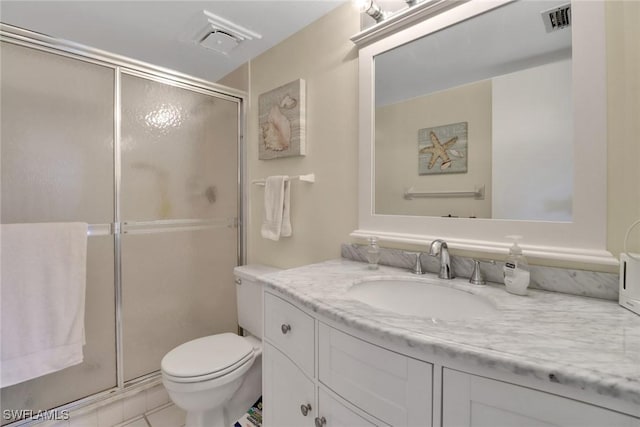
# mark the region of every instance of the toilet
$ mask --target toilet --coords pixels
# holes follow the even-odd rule
[[[257,265],[237,266],[234,271],[237,299],[238,325],[243,328],[245,336],[240,336],[233,333],[223,333],[199,338],[180,345],[167,353],[161,361],[162,381],[172,401],[179,407],[187,412],[186,427],[216,427],[229,426],[247,410],[261,395],[261,369],[263,313],[262,308],[262,288],[257,279],[262,275],[280,270],[272,267]]]

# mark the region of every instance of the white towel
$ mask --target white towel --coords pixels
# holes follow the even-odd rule
[[[83,356],[87,242],[87,223],[41,223],[37,224],[14,224],[2,225],[0,229],[1,253],[0,289],[1,293],[1,342],[0,387],[5,387],[47,374],[82,362]]]
[[[265,214],[261,232],[263,238],[269,239],[277,241],[282,237],[286,237],[291,236],[292,230],[290,220],[290,183],[287,176],[271,176],[266,178],[265,183]]]

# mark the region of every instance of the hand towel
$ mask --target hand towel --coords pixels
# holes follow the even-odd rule
[[[278,241],[281,237],[286,237],[291,236],[292,230],[290,220],[290,191],[289,180],[287,176],[271,176],[266,178],[265,183],[265,205],[264,219],[261,231],[262,237],[271,240]]]
[[[1,253],[0,289],[1,293],[1,328],[0,387],[5,387],[47,374],[83,362],[85,296],[86,286],[87,224],[81,223],[3,224],[0,229]]]
[[[280,233],[281,237],[290,237],[292,234],[292,229],[290,219],[290,187],[291,182],[289,179],[285,179],[284,185],[283,208],[282,224]]]

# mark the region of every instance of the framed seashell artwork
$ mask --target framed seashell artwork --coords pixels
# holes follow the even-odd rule
[[[259,160],[265,160],[296,156],[302,156],[306,154],[305,130],[306,125],[305,110],[305,83],[304,79],[298,79],[260,95],[258,100],[259,114]]]

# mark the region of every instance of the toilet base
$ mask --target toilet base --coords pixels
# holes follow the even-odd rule
[[[175,385],[162,380],[174,404],[187,412],[185,427],[229,427],[246,412],[261,395],[262,357],[260,353],[246,373],[241,377],[216,389],[214,394],[202,394],[180,393],[175,389]],[[214,408],[209,407],[214,403]],[[214,400],[223,398],[216,402]]]
[[[239,389],[234,394],[230,400],[224,407],[224,411],[226,419],[226,426],[232,426],[234,422],[244,415],[247,411],[262,395],[262,357],[260,354],[256,359],[253,365],[245,376]]]

